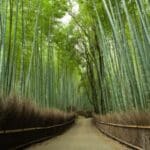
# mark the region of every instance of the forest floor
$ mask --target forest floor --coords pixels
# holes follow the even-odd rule
[[[111,139],[104,135],[95,128],[91,121],[91,119],[87,119],[82,117],[78,117],[80,118],[77,120],[75,125],[62,135],[56,137],[52,139],[46,141],[42,143],[36,144],[28,148],[27,150],[51,150],[49,149],[56,150],[129,150],[129,148],[127,148],[115,141]]]

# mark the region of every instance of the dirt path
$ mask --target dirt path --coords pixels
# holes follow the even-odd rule
[[[107,137],[101,133],[92,125],[91,120],[92,119],[79,118],[74,126],[65,133],[64,134],[57,137],[44,142],[40,144],[37,144],[27,149],[30,150],[130,150],[117,142]]]

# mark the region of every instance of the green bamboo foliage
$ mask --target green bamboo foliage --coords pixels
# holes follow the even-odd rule
[[[7,95],[14,93],[34,99],[39,105],[46,107],[57,107],[65,110],[69,106],[76,106],[80,109],[91,109],[91,105],[95,112],[104,114],[109,112],[120,111],[126,111],[130,109],[142,110],[149,109],[150,93],[150,54],[149,50],[150,44],[150,6],[148,0],[136,0],[132,1],[126,0],[95,0],[87,1],[77,0],[80,7],[78,15],[71,14],[73,20],[67,25],[62,25],[59,21],[65,14],[70,6],[65,0],[59,1],[49,0],[1,0],[0,3],[0,94]]]
[[[96,112],[104,114],[109,112],[120,111],[126,111],[130,109],[142,110],[149,109],[149,96],[150,88],[149,90],[150,77],[149,72],[150,74],[150,54],[149,49],[150,45],[149,40],[150,36],[150,30],[149,26],[150,20],[150,7],[149,2],[145,0],[141,1],[135,0],[136,1],[114,0],[115,1],[107,0],[93,0],[84,2],[79,0],[81,12],[74,20],[77,25],[79,29],[78,32],[82,35],[78,44],[83,51],[84,54],[80,53],[82,60],[83,67],[86,65],[86,78],[85,80],[87,83],[83,85],[85,93],[91,92],[88,95],[89,102],[91,103],[95,111]]]
[[[57,107],[62,109],[66,109],[68,105],[73,105],[77,103],[77,98],[78,76],[78,67],[74,65],[73,71],[69,64],[70,58],[68,58],[69,52],[67,52],[66,57],[64,52],[67,48],[67,33],[65,36],[66,39],[61,47],[59,43],[55,38],[55,34],[60,34],[65,31],[59,29],[60,23],[56,20],[64,16],[66,9],[67,5],[66,1],[63,1],[63,7],[58,9],[59,1],[48,1],[34,0],[30,1],[20,0],[2,0],[0,3],[0,47],[0,93],[3,95],[8,95],[14,93],[22,96],[29,97],[34,100],[38,104],[44,107]],[[75,84],[73,78],[77,78],[77,82]],[[67,59],[65,61],[61,59]],[[74,74],[73,72],[77,72]]]
[[[95,12],[98,29],[97,33],[99,38],[99,44],[101,47],[104,59],[105,76],[103,80],[104,80],[103,84],[105,92],[104,91],[105,97],[105,103],[107,110],[106,112],[110,111],[125,110],[125,111],[130,108],[134,108],[138,110],[144,109],[149,107],[149,98],[148,94],[150,90],[148,86],[149,82],[149,71],[150,73],[149,66],[150,62],[148,58],[149,56],[149,39],[150,31],[148,26],[149,22],[149,16],[148,16],[149,6],[147,1],[137,1],[133,2],[132,7],[133,11],[128,7],[132,6],[124,0],[120,1],[115,0],[114,2],[102,0],[102,6],[105,12],[107,17],[105,18],[109,23],[109,31],[105,26],[98,11],[97,5],[93,0],[93,8]],[[145,10],[148,10],[146,13]]]

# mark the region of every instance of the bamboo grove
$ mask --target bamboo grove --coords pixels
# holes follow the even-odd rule
[[[1,95],[8,95],[11,93],[16,93],[19,95],[32,98],[39,104],[45,107],[57,107],[65,110],[69,106],[74,106],[80,109],[92,109],[97,113],[103,114],[117,111],[140,110],[148,110],[150,107],[150,21],[150,4],[149,0],[70,0],[32,0],[28,1],[24,0],[0,0],[0,90]],[[61,18],[67,14],[71,15],[71,20],[68,24],[62,25]],[[72,12],[74,3],[80,6],[78,13]]]
[[[30,1],[20,0],[2,0],[0,3],[0,40],[1,49],[0,54],[0,87],[2,95],[8,95],[12,93],[18,94],[35,100],[39,104],[43,106],[50,107],[56,107],[65,108],[68,103],[73,104],[76,97],[77,89],[78,75],[75,74],[78,70],[73,60],[70,59],[71,55],[73,55],[68,53],[68,48],[73,48],[71,44],[68,46],[66,42],[63,41],[68,41],[67,29],[61,29],[60,24],[58,21],[66,13],[67,7],[65,0],[60,1],[34,0]],[[73,81],[74,77],[77,81],[75,84]]]
[[[91,91],[92,102],[94,106],[96,112],[104,113],[118,111],[126,111],[130,109],[142,110],[149,108],[150,92],[149,86],[150,78],[150,53],[149,49],[150,45],[150,5],[149,1],[135,0],[131,1],[121,0],[116,0],[112,1],[108,0],[103,0],[99,1],[94,0],[83,3],[83,1],[79,1],[82,3],[84,11],[86,12],[86,16],[80,16],[81,24],[83,24],[82,29],[83,34],[85,34],[85,39],[81,45],[85,52],[86,65],[89,84]],[[83,27],[86,23],[90,24],[89,28]]]

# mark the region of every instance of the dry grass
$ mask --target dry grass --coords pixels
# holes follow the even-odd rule
[[[86,111],[82,110],[78,110],[76,113],[80,116],[86,117],[87,118],[91,118],[92,116],[92,111],[88,110]]]
[[[16,96],[11,96],[4,99],[5,98],[0,98],[0,130],[18,129],[34,127],[42,127],[49,126],[61,123],[63,123],[66,121],[68,121],[74,118],[76,116],[72,113],[67,113],[60,111],[56,109],[42,109],[38,107],[34,104],[29,101],[22,98],[19,100],[20,98]],[[5,100],[5,104],[4,102]]]
[[[116,113],[104,115],[105,116],[99,115],[94,115],[94,121],[101,121],[107,123],[112,123],[126,125],[136,125],[149,126],[150,124],[150,112],[148,111],[143,112],[145,111],[138,112],[134,111],[129,111],[131,112],[121,113]],[[120,139],[122,139],[122,140],[137,146],[142,147],[144,146],[144,142],[143,137],[145,137],[145,134],[150,134],[150,132],[149,130],[141,129],[125,128],[110,126],[102,124],[98,124],[97,127],[98,128],[103,131]]]
[[[117,113],[102,115],[96,116],[99,121],[102,121],[108,123],[113,123],[127,125],[150,125],[150,112],[146,111],[145,112],[143,111],[138,112],[136,111],[131,111],[127,112]]]

